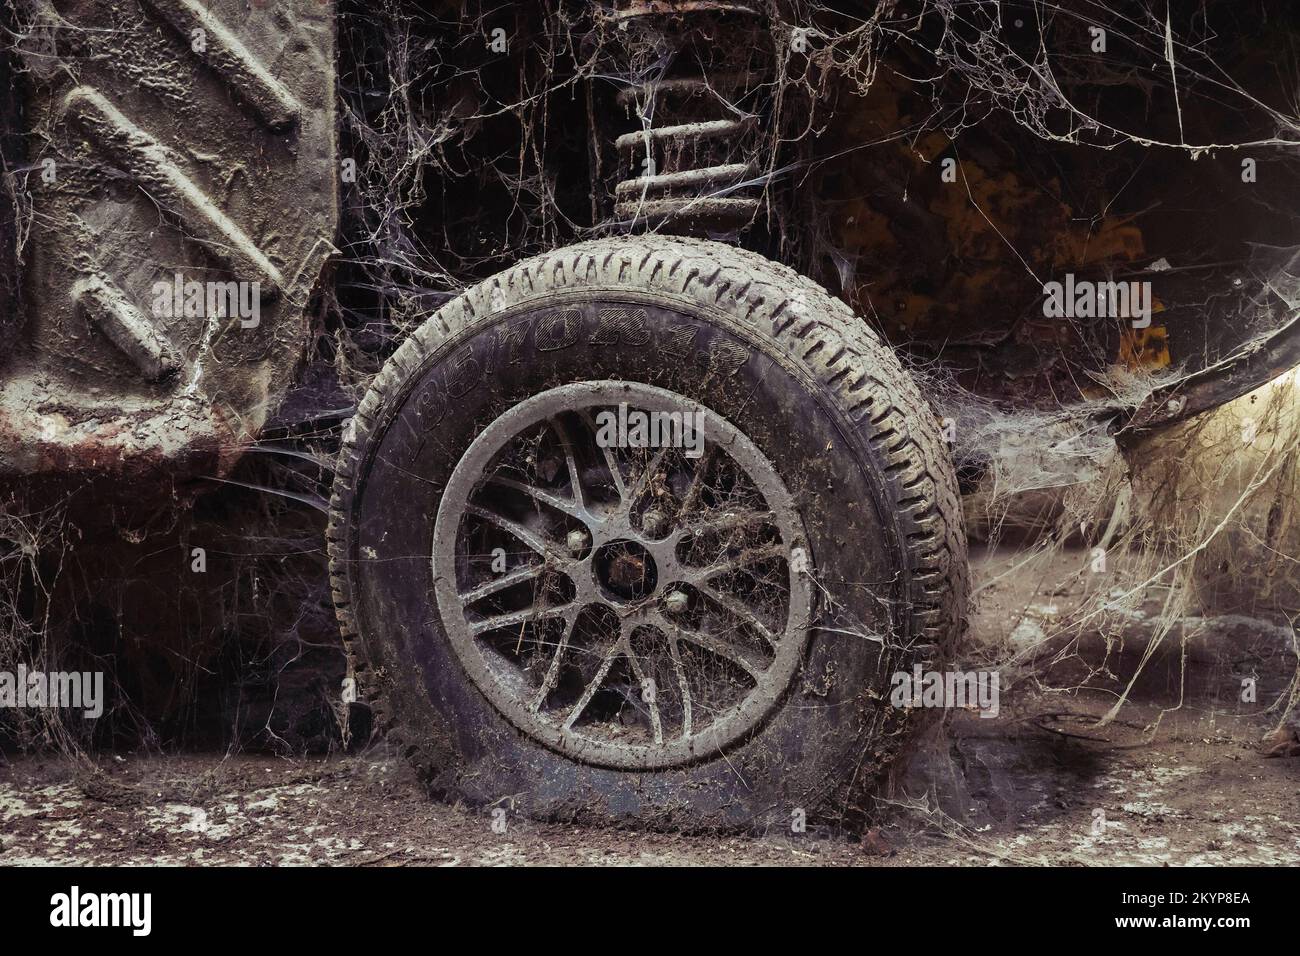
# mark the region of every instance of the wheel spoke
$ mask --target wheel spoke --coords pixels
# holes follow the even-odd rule
[[[590,429],[593,441],[603,454],[606,465],[621,500],[627,500],[627,488],[613,448],[601,446],[596,439],[598,429],[589,412],[585,410],[579,414]]]
[[[616,642],[603,657],[596,674],[587,685],[579,699],[570,711],[563,724],[564,730],[569,730],[588,705],[605,679],[613,663],[619,655],[621,648],[620,642]]]
[[[706,446],[704,453],[698,460],[688,488],[684,495],[678,513],[679,517],[689,514],[698,506],[705,484],[708,472],[715,458],[716,452],[716,446],[711,444]]]
[[[540,566],[531,565],[516,570],[481,585],[460,595],[463,604],[467,606],[477,602],[493,594],[524,581],[535,579],[541,575],[546,568]]]
[[[786,548],[780,544],[771,544],[744,549],[740,554],[698,569],[695,577],[700,581],[708,581],[724,573],[774,558],[786,556]]]
[[[641,690],[641,698],[648,705],[652,731],[656,744],[662,744],[664,739],[661,716],[657,701],[658,697],[657,688],[652,686],[650,699],[645,701],[645,685],[647,680],[645,672],[637,656],[630,646],[629,641],[626,654],[631,668]]]
[[[476,505],[465,505],[465,514],[471,514],[493,524],[509,533],[533,550],[559,563],[567,565],[569,561],[556,547],[520,523]]]
[[[575,447],[568,429],[560,417],[558,416],[548,420],[551,427],[555,432],[565,452],[566,465],[570,481],[572,495],[578,509],[586,511],[586,502],[580,479],[580,473],[576,458]]]
[[[472,635],[477,636],[481,634],[502,629],[516,625],[522,625],[564,616],[570,611],[575,609],[575,605],[570,603],[549,608],[530,608],[520,611],[495,616],[470,623],[469,628]]]
[[[696,589],[703,595],[752,628],[771,646],[775,649],[777,642],[777,638],[768,627],[753,611],[742,602],[731,596],[719,591],[707,584],[701,582],[695,584]]]
[[[538,691],[530,705],[530,709],[535,713],[540,711],[546,699],[554,689],[558,682],[563,656],[568,646],[576,621],[577,615],[566,617],[566,624]]]
[[[671,633],[667,633],[670,653],[682,700],[683,722],[681,738],[689,738],[692,734],[692,701],[689,684],[681,658],[677,637]]]
[[[674,624],[660,618],[656,622],[670,638],[678,637],[738,666],[756,683],[760,681],[764,668],[762,663],[754,660],[749,652],[737,645],[722,638],[712,636],[678,624]]]
[[[774,515],[768,511],[743,510],[722,512],[693,523],[677,532],[678,537],[699,536],[745,527],[756,523],[773,521]]]
[[[488,478],[489,483],[521,492],[539,502],[573,517],[580,517],[582,508],[580,501],[576,503],[530,484],[497,475]]]
[[[671,450],[669,446],[662,446],[656,452],[638,476],[635,483],[628,493],[626,500],[629,504],[635,503],[648,485],[650,479],[662,462],[667,453]]]

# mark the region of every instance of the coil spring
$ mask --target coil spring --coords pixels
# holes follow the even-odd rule
[[[748,103],[760,77],[747,68],[760,15],[749,4],[719,0],[628,0],[615,14],[621,29],[628,29],[676,50],[678,75],[631,86],[619,92],[618,100],[628,113],[641,119],[643,128],[617,136],[616,145],[624,178],[615,186],[615,214],[623,223],[714,235],[733,234],[750,223],[759,211],[761,186],[756,159],[760,133],[757,114],[736,104]],[[709,60],[723,63],[723,69],[707,73],[699,51],[703,47],[715,50]],[[727,49],[717,49],[718,36],[725,36]],[[713,35],[700,39],[699,32],[712,26]],[[693,32],[698,43],[687,43]]]

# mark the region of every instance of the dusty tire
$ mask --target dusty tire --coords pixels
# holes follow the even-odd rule
[[[329,541],[334,598],[360,692],[436,793],[538,816],[702,829],[788,823],[798,809],[812,818],[844,818],[880,783],[924,716],[889,706],[890,675],[919,663],[940,667],[965,624],[966,555],[955,479],[932,413],[897,360],[842,303],[784,267],[733,247],[684,239],[620,238],[580,244],[522,263],[443,307],[397,351],[362,402],[345,438],[333,497]],[[700,411],[704,440],[693,462],[686,450],[616,449],[611,465],[593,422],[623,394],[630,409]],[[518,585],[485,590],[492,542],[508,553]],[[649,465],[643,500],[624,500]]]

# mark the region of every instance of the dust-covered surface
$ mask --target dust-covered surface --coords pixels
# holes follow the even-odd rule
[[[19,221],[16,263],[23,277],[22,333],[0,375],[0,469],[6,476],[80,471],[149,474],[165,465],[173,473],[228,473],[242,444],[257,435],[288,389],[308,340],[310,300],[333,247],[338,215],[333,5],[310,2],[249,5],[221,0],[199,5],[79,1],[65,4],[9,3],[0,47],[12,58],[31,163],[12,174]],[[240,24],[235,38],[226,24]]]
[[[1118,723],[1095,726],[1115,696],[1104,678],[1085,682],[1093,690],[1051,691],[1046,683],[1009,677],[996,720],[960,713],[946,742],[930,748],[882,816],[880,829],[863,837],[819,829],[748,836],[692,836],[535,823],[510,813],[508,799],[495,808],[453,807],[427,799],[405,765],[378,746],[352,758],[300,759],[190,754],[166,758],[124,754],[102,757],[94,768],[51,758],[12,758],[0,766],[0,860],[6,864],[457,865],[545,864],[668,865],[949,865],[1041,864],[1300,865],[1300,760],[1264,757],[1258,743],[1274,719],[1266,711],[1268,690],[1291,679],[1295,654],[1269,657],[1267,634],[1222,634],[1219,644],[1193,642],[1186,683],[1171,679],[1171,669],[1156,658]],[[1066,550],[1047,579],[1008,574],[1018,556],[1004,551],[976,563],[982,590],[974,648],[1033,641],[1078,600],[1077,589],[1063,585],[1086,553]],[[1256,659],[1274,661],[1256,707],[1237,704],[1235,667],[1248,643]],[[1035,671],[1065,683],[1068,667],[1098,664],[1105,642],[1084,639]],[[1132,654],[1112,656],[1113,676],[1122,676]],[[1143,644],[1139,621],[1128,638],[1131,647]]]
[[[374,757],[325,761],[207,756],[106,761],[101,776],[80,775],[58,760],[19,760],[0,769],[0,862],[9,865],[347,865],[352,866],[590,864],[611,865],[994,865],[999,864],[1300,865],[1300,825],[1297,821],[1296,764],[1259,757],[1245,740],[1223,735],[1204,741],[1162,742],[1130,751],[1098,746],[1096,763],[1080,754],[1077,765],[1022,767],[1020,772],[1037,783],[1038,805],[1022,807],[1010,822],[948,833],[920,828],[910,814],[867,841],[817,832],[715,837],[586,828],[508,818],[505,833],[494,832],[489,813],[436,803],[424,796],[402,761]],[[1096,806],[1107,812],[1105,835],[1092,832]]]
[[[340,3],[204,4],[247,42],[196,43],[176,20],[192,3],[17,3],[4,47],[24,90],[0,126],[31,141],[2,157],[17,227],[0,242],[26,297],[0,325],[8,346],[0,466],[72,475],[66,496],[47,506],[6,497],[0,510],[0,660],[106,670],[116,703],[95,725],[14,711],[16,747],[96,757],[22,758],[4,766],[0,861],[429,863],[438,862],[1294,862],[1297,759],[1295,389],[1290,375],[1179,431],[1138,441],[1122,421],[1170,381],[1265,340],[1300,301],[1294,265],[1295,102],[1273,64],[1292,58],[1294,31],[1259,4],[1216,0],[1185,16],[1144,1],[1106,3],[1091,14],[1012,3],[880,4],[869,21],[854,4],[691,4],[692,16],[652,16],[654,4]],[[865,839],[817,828],[715,840],[531,824],[513,811],[521,787],[496,787],[474,811],[430,803],[382,740],[352,758],[335,756],[351,735],[344,668],[325,583],[322,518],[341,424],[391,355],[448,298],[529,255],[632,229],[733,239],[818,281],[913,362],[962,475],[972,539],[995,549],[980,567],[976,626],[958,664],[1002,679],[998,717],[960,713],[915,763]],[[154,284],[193,273],[250,298],[238,323],[151,303]],[[1080,281],[1145,287],[1139,315],[1052,311],[1049,286]],[[81,470],[111,472],[146,451],[154,484],[110,489],[80,479]],[[338,272],[308,300],[340,216]],[[838,489],[819,517],[842,522],[864,498]],[[176,484],[186,472],[226,483],[219,495]],[[996,550],[1006,531],[1034,539],[1023,554]],[[277,412],[304,351],[314,360]],[[218,392],[235,415],[213,414]]]

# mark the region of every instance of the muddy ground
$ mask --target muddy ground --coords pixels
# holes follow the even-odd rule
[[[1141,614],[1108,645],[1101,635],[1084,631],[1072,645],[1051,644],[1045,657],[1041,637],[1069,615],[1084,583],[1085,554],[1065,551],[1037,574],[1016,572],[1021,557],[1005,551],[977,558],[978,610],[967,667],[978,667],[986,655],[1019,655],[1019,664],[1004,668],[999,716],[956,715],[946,736],[929,742],[883,815],[880,829],[863,838],[818,829],[740,837],[692,837],[540,824],[509,816],[502,833],[485,812],[435,803],[424,796],[403,764],[378,745],[355,757],[287,759],[226,754],[173,756],[109,755],[92,767],[51,758],[11,758],[0,764],[0,864],[332,864],[378,866],[505,864],[989,865],[994,864],[1300,864],[1300,758],[1265,758],[1258,744],[1280,717],[1267,709],[1295,677],[1295,648],[1287,633],[1252,621],[1187,619],[1147,663],[1119,720],[1097,726],[1131,676],[1153,627]],[[1257,701],[1241,702],[1242,680],[1257,680]]]

